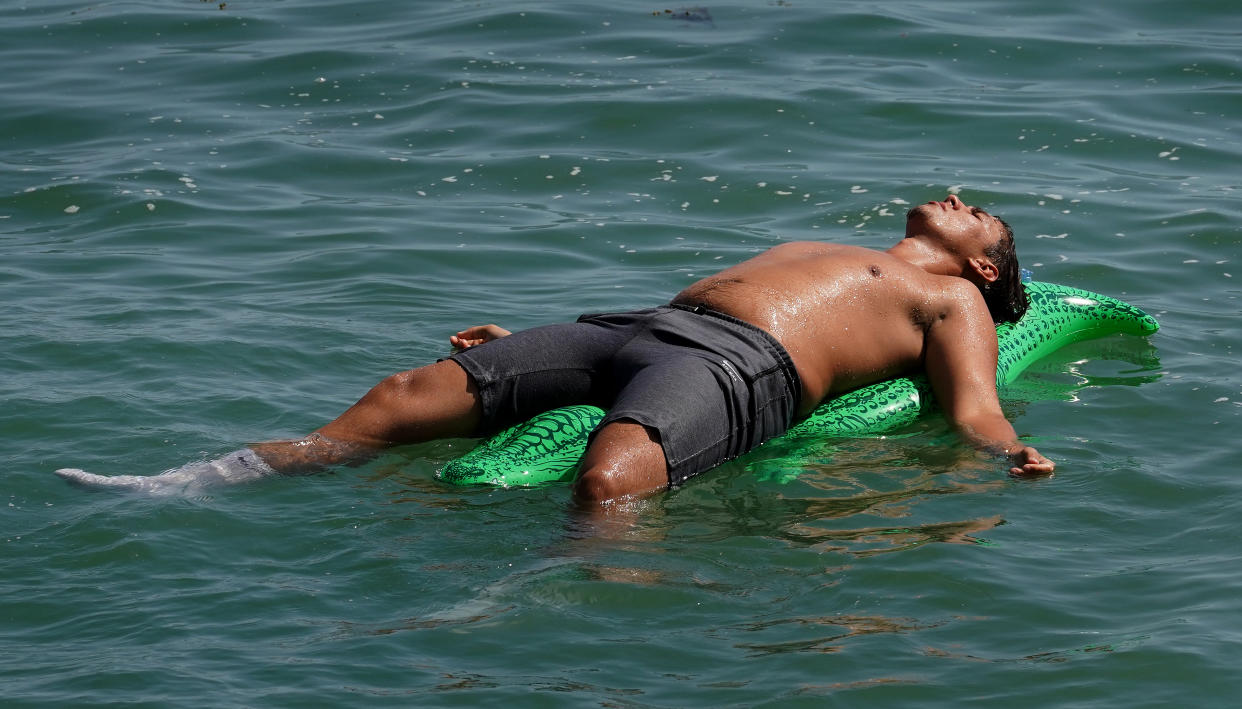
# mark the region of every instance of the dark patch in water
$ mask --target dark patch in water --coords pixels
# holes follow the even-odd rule
[[[654,11],[652,14],[656,16],[662,16],[671,19],[697,23],[702,23],[708,26],[714,27],[714,21],[708,9],[704,7],[689,7],[674,10],[668,9],[661,11]]]

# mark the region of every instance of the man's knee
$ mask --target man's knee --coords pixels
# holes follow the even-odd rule
[[[620,479],[615,470],[605,467],[582,468],[573,488],[574,498],[585,503],[597,504],[622,497],[631,493],[624,481]]]
[[[596,433],[582,463],[574,488],[574,498],[586,503],[598,503],[628,496],[639,496],[665,489],[668,485],[667,462],[657,434],[654,430],[632,421],[617,421],[609,424]]]
[[[432,383],[420,368],[396,373],[388,376],[379,382],[368,392],[363,401],[368,405],[384,411],[394,411],[421,403],[419,398],[429,396]]]
[[[409,370],[389,375],[376,384],[371,390],[377,399],[394,399],[402,396],[409,391],[415,379],[414,370]]]
[[[364,397],[342,415],[318,432],[333,439],[365,441],[375,445],[418,442],[438,438],[474,435],[481,415],[481,405],[476,387],[465,371],[453,362],[445,361],[391,375],[372,387]]]
[[[423,399],[428,403],[447,398],[459,402],[466,401],[473,403],[477,396],[477,390],[470,378],[461,367],[450,361],[441,361],[433,364],[392,374],[378,383],[371,391],[377,399],[394,406],[405,406]]]

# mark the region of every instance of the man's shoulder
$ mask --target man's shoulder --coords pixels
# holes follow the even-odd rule
[[[976,329],[985,329],[989,332],[994,332],[994,325],[986,303],[978,287],[966,279],[952,276],[930,275],[931,281],[928,294],[930,299],[937,304],[942,314],[941,321],[948,323],[955,329],[963,328]]]
[[[931,274],[927,274],[930,281],[933,285],[933,289],[949,298],[971,301],[976,299],[982,304],[982,295],[977,287],[967,279],[957,276],[950,276]]]

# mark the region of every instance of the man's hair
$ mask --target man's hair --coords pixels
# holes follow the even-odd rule
[[[995,281],[983,284],[981,291],[994,323],[1016,322],[1028,309],[1028,300],[1021,278],[1021,271],[1018,264],[1012,228],[1002,219],[998,219],[1004,228],[1004,236],[995,243],[985,249],[985,254],[997,268],[998,276]]]

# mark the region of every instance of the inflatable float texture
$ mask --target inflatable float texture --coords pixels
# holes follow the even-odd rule
[[[526,486],[571,480],[587,444],[588,435],[604,416],[604,410],[590,405],[575,405],[552,410],[498,433],[468,453],[448,463],[438,476],[444,481],[460,485],[483,484],[506,486]],[[1010,383],[1031,363],[1059,348],[1078,341],[1117,333],[1144,336],[1154,333],[1159,327],[1155,319],[1140,309],[1122,301],[1085,290],[1043,282],[1027,282],[1030,308],[1019,322],[997,325],[999,352],[996,377],[998,386]],[[888,380],[857,389],[827,401],[776,440],[818,439],[867,435],[893,430],[911,422],[933,407],[932,394],[926,377],[919,375]]]

